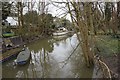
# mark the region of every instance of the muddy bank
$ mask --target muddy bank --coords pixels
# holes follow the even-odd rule
[[[97,60],[99,60],[103,63],[104,64],[102,64],[97,61],[96,60],[93,74],[93,78],[110,78],[110,77],[115,80],[118,79],[119,79],[119,75],[118,70],[119,69],[118,64],[118,57],[116,56],[112,56],[108,57],[98,57],[101,58]],[[106,68],[106,66],[107,66],[107,67]]]

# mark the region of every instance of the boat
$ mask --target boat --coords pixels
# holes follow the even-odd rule
[[[22,50],[18,55],[16,61],[18,65],[23,65],[27,63],[29,61],[31,54],[28,48],[26,48]]]
[[[66,35],[68,32],[67,31],[63,32],[59,31],[52,34],[55,36],[57,36]]]
[[[14,33],[12,32],[5,32],[4,34],[3,32],[3,37],[10,37],[14,36]]]

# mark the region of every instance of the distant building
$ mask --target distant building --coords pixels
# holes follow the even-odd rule
[[[18,24],[18,17],[7,17],[7,19],[6,19],[10,25],[11,26],[17,26]]]
[[[5,32],[11,32],[12,31],[11,28],[12,28],[16,29],[18,25],[18,18],[16,17],[7,17],[7,19],[6,20],[2,20],[2,30],[3,34]]]

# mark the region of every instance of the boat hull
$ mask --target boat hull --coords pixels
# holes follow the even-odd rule
[[[28,51],[25,50],[25,51],[20,52],[18,56],[17,57],[17,65],[23,65],[27,63],[30,59],[31,55],[30,51],[26,50]]]
[[[65,35],[69,32],[57,32],[52,34],[55,36],[58,36]]]
[[[28,59],[28,60],[18,62],[17,60],[17,65],[24,65],[28,63],[30,59],[31,55]]]
[[[14,36],[14,33],[5,33],[4,32],[3,37],[10,37]]]
[[[22,62],[17,62],[18,65],[23,65],[27,63],[27,61],[20,61]]]

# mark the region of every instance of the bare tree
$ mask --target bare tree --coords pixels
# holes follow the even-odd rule
[[[23,17],[23,13],[22,2],[17,2],[18,12],[18,22],[19,26],[23,27],[23,19],[22,21]]]
[[[118,23],[120,23],[120,1],[118,2],[117,3],[117,11]],[[118,28],[120,29],[120,24],[118,24]]]
[[[92,3],[88,3],[74,2],[69,2],[67,3],[68,5],[69,13],[70,13],[72,21],[75,25],[77,28],[78,26],[78,28],[80,32],[80,37],[79,42],[81,43],[81,47],[83,52],[84,57],[86,61],[86,63],[88,67],[93,64],[94,49],[92,48],[95,47],[91,45],[94,45],[93,38],[94,34],[93,29],[93,23],[92,8]],[[74,11],[71,11],[70,7],[72,7]],[[88,34],[89,32],[90,34],[90,35]],[[92,41],[91,43],[89,42]]]

